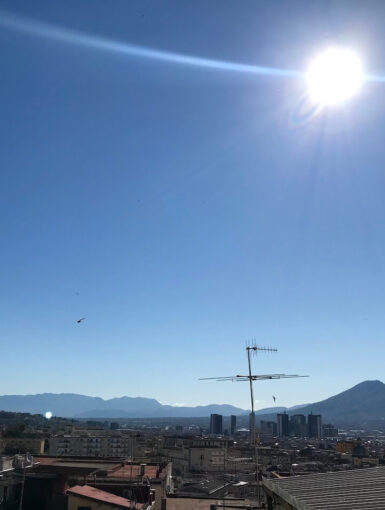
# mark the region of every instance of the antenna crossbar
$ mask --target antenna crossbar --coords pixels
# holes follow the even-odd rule
[[[258,351],[271,352],[278,352],[278,349],[271,347],[265,347],[254,345],[250,346],[248,346],[247,345],[246,350]]]
[[[251,361],[251,354],[255,355],[259,352],[273,353],[278,352],[278,348],[262,346],[258,345],[255,342],[251,345],[246,346],[247,357],[248,361],[248,375],[223,376],[206,378],[202,378],[199,380],[215,380],[220,382],[227,381],[237,382],[248,381],[250,386],[251,413],[250,416],[250,444],[255,447],[255,411],[254,404],[253,381],[281,379],[291,378],[308,377],[295,374],[270,374],[256,375],[252,374]]]
[[[228,381],[245,381],[250,380],[254,381],[261,380],[269,380],[274,379],[289,378],[308,377],[307,375],[287,374],[268,374],[264,375],[245,375],[223,376],[205,378],[201,378],[198,380],[205,380]]]

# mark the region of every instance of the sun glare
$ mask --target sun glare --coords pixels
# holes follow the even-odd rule
[[[307,78],[308,90],[311,100],[322,105],[336,105],[352,97],[359,89],[363,80],[363,71],[361,62],[357,55],[348,49],[338,48],[329,48],[313,60],[308,69],[307,74]]]

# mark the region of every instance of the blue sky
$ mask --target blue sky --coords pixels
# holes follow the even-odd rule
[[[247,385],[198,381],[198,377],[239,374],[246,370],[245,342],[250,341],[279,348],[279,353],[255,358],[255,373],[279,372],[309,374],[309,379],[258,383],[256,390],[257,407],[271,406],[273,394],[280,406],[320,400],[367,379],[383,379],[385,324],[385,266],[384,83],[366,83],[356,98],[297,125],[294,119],[305,90],[304,78],[257,75],[144,58],[58,36],[65,30],[92,38],[221,61],[304,71],[311,57],[329,44],[343,44],[361,53],[367,72],[385,73],[383,21],[385,6],[382,2],[232,1],[65,0],[35,1],[2,0],[0,7],[0,95],[0,192],[1,278],[0,295],[1,393],[73,392],[108,397],[125,395],[153,397],[164,403],[207,404],[213,402],[249,406]],[[35,30],[40,22],[47,32]]]

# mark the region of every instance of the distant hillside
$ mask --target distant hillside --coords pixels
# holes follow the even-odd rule
[[[33,414],[43,414],[47,411],[51,411],[55,416],[83,418],[145,418],[168,417],[201,417],[216,413],[226,416],[233,414],[238,415],[248,413],[248,411],[226,404],[221,405],[215,404],[193,407],[183,407],[159,404],[158,400],[139,397],[124,397],[105,400],[99,397],[92,397],[75,394],[59,394],[45,393],[34,395],[14,395],[0,396],[0,410],[18,412],[27,412]]]
[[[362,423],[366,421],[370,421],[385,420],[385,384],[377,380],[372,381],[365,381],[341,393],[320,402],[310,404],[300,409],[300,414],[322,414],[325,423],[328,421],[339,423]]]
[[[288,408],[284,407],[280,407],[276,406],[278,407],[273,407],[260,409],[255,411],[255,415],[262,415],[272,413],[280,413],[288,410]]]
[[[287,410],[288,415],[299,414],[321,414],[323,418],[324,423],[330,422],[341,426],[349,424],[352,425],[362,425],[368,422],[385,422],[385,384],[377,380],[372,381],[365,381],[343,392],[322,401]],[[258,415],[258,420],[275,420],[276,413],[270,414]]]
[[[248,411],[233,406],[213,404],[205,406],[189,407],[180,407],[168,405],[163,405],[154,399],[138,397],[124,397],[105,400],[101,398],[74,394],[53,394],[48,393],[36,395],[18,395],[0,396],[0,410],[36,414],[44,414],[47,410],[58,416],[76,418],[157,418],[207,417],[214,412],[226,416],[233,414],[239,416],[246,415],[238,421],[248,427]],[[276,413],[286,411],[289,415],[298,414],[322,414],[324,423],[330,422],[337,425],[352,424],[360,425],[366,422],[385,422],[385,384],[379,381],[365,381],[348,390],[320,402],[289,408],[277,407],[262,409],[256,412],[258,420],[276,420]]]

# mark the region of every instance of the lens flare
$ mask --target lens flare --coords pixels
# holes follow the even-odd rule
[[[204,69],[238,73],[292,78],[305,75],[302,71],[273,67],[227,61],[219,60],[156,49],[87,34],[37,21],[16,16],[0,11],[0,26],[4,28],[33,36],[54,40],[58,42],[76,45],[81,47],[150,60]]]

